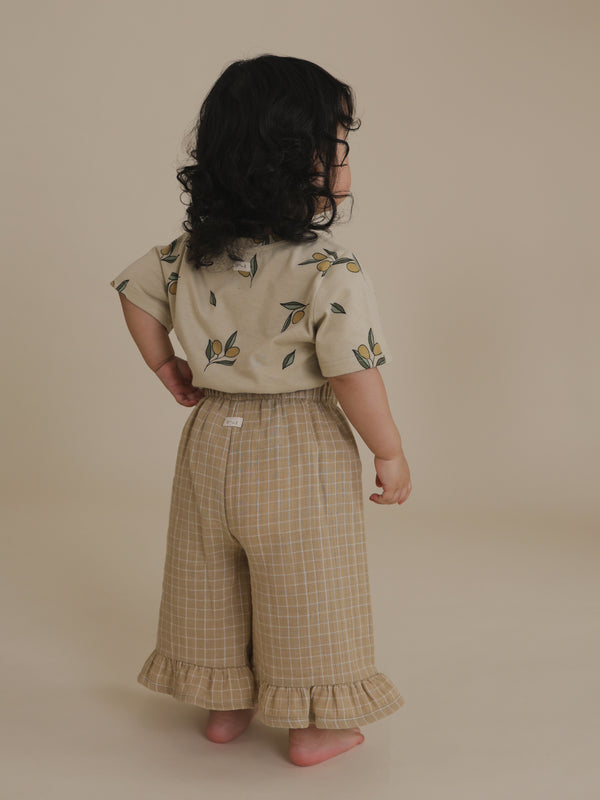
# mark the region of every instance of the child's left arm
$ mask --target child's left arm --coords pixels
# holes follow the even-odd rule
[[[120,293],[120,299],[127,326],[144,360],[179,403],[185,406],[194,406],[204,395],[202,390],[192,385],[192,372],[187,362],[175,355],[166,329],[156,318],[133,303]]]

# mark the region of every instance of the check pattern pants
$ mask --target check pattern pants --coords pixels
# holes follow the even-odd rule
[[[375,667],[372,613],[366,548],[360,454],[350,426],[328,382],[316,388],[277,394],[227,393],[208,388],[185,422],[179,442],[172,493],[156,647],[146,659],[137,680],[150,689],[203,708],[220,710],[258,707],[258,718],[268,726],[287,728],[348,728],[378,720],[398,710],[405,703],[394,683]]]

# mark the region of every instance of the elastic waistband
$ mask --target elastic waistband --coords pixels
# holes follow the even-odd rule
[[[328,381],[323,384],[316,387],[289,392],[277,393],[261,393],[243,392],[235,393],[222,391],[211,388],[203,388],[204,395],[220,398],[224,400],[241,401],[253,401],[279,403],[284,403],[314,401],[332,405],[337,405],[337,399],[329,382]]]

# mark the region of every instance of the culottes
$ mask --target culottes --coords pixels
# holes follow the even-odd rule
[[[378,720],[398,710],[405,703],[394,683],[375,667],[373,626],[365,533],[361,460],[354,434],[328,382],[318,387],[279,394],[227,393],[208,388],[185,422],[180,439],[173,482],[156,647],[146,660],[136,680],[151,690],[168,694],[179,701],[209,709],[225,710],[258,707],[257,717],[268,726],[286,728],[348,728]]]

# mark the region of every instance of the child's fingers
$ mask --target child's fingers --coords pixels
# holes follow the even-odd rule
[[[178,403],[187,406],[196,405],[198,401],[206,395],[201,388],[192,386],[189,381],[176,380],[163,381],[166,386]]]
[[[204,391],[196,387],[191,386],[188,384],[181,384],[173,388],[173,394],[179,397],[197,401],[199,399],[205,396]]]
[[[411,481],[402,489],[397,488],[394,490],[389,489],[385,490],[380,494],[375,493],[371,494],[369,499],[379,504],[402,504],[408,497],[412,488]],[[382,485],[379,482],[378,485]]]
[[[371,500],[379,504],[392,504],[397,502],[400,490],[393,490],[385,489],[381,494],[373,493],[370,497]]]
[[[173,394],[177,402],[185,406],[193,406],[197,404],[201,398],[196,396],[187,395],[181,395]]]

